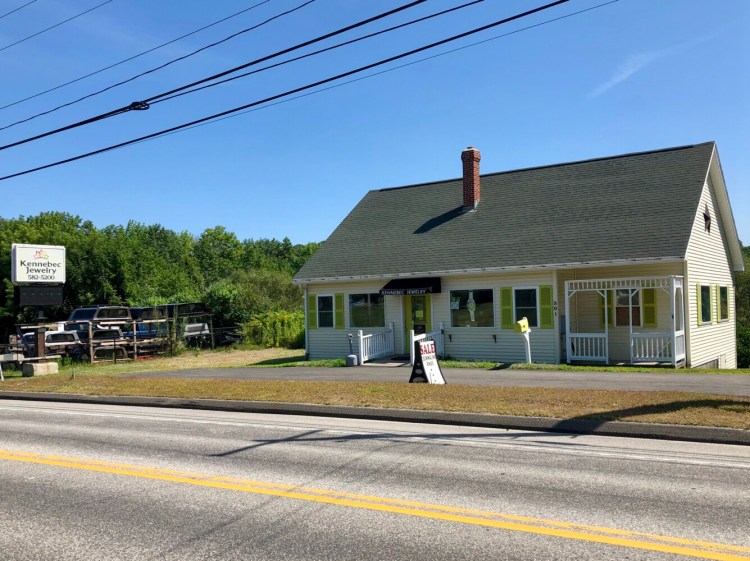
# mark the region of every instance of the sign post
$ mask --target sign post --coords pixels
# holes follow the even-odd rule
[[[431,340],[414,341],[415,351],[415,359],[409,383],[447,384],[439,365],[436,354],[435,342]]]
[[[517,321],[514,325],[514,330],[522,335],[525,343],[526,359],[527,364],[531,364],[530,336],[531,330],[527,318],[523,317],[521,320]]]

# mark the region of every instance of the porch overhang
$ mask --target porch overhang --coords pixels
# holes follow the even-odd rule
[[[405,295],[437,294],[441,292],[441,279],[438,277],[422,277],[420,278],[399,278],[390,280],[379,292],[382,295],[400,296]]]

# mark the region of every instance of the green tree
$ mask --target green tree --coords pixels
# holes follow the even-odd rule
[[[240,271],[231,277],[217,281],[208,288],[205,295],[205,304],[214,314],[216,325],[235,325],[248,323],[257,315],[273,311],[287,310],[292,311],[302,309],[302,290],[291,282],[291,276],[283,271],[258,270]]]
[[[221,225],[214,228],[207,228],[198,239],[195,245],[194,254],[206,283],[209,284],[228,277],[241,266],[242,245],[234,233],[229,232]]]

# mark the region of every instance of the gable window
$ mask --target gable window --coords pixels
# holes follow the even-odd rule
[[[514,291],[514,315],[515,321],[519,321],[525,316],[528,321],[529,327],[538,327],[538,293],[536,288],[516,288]]]
[[[333,296],[330,295],[326,296],[317,296],[317,307],[318,327],[322,328],[327,327],[331,328],[334,327],[334,301]]]
[[[475,290],[454,290],[450,291],[451,325],[454,327],[494,327],[494,302],[492,289],[479,289]]]
[[[363,294],[349,294],[349,301],[350,326],[359,328],[378,327],[385,327],[384,300],[384,296],[377,293],[367,293]]]
[[[723,286],[719,286],[719,317],[720,321],[724,321],[729,319],[729,310],[728,287]]]
[[[615,292],[615,316],[616,326],[629,326],[631,321],[633,326],[641,326],[641,315],[640,292],[634,289],[617,289]]]

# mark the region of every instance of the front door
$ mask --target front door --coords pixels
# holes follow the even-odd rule
[[[406,343],[405,346],[408,353],[409,339],[409,332],[413,329],[415,334],[428,333],[432,331],[430,297],[429,293],[424,295],[407,295],[403,297],[404,301],[405,329],[406,327],[405,338]]]

